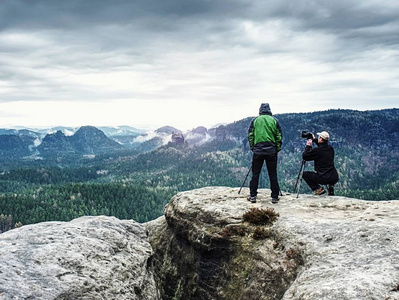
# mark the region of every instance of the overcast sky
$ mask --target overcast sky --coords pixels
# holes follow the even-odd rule
[[[261,102],[269,102],[273,113],[306,112],[336,108],[366,110],[399,107],[399,0],[297,0],[293,1],[243,0],[92,0],[0,0],[0,126],[41,126],[124,125],[157,127],[169,124],[183,130],[203,125],[209,127],[215,124],[230,122],[257,115]]]

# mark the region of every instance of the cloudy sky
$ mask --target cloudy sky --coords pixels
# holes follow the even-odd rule
[[[399,107],[399,0],[298,0],[294,1],[246,0],[67,0],[0,0],[0,126],[43,126],[122,125],[159,127],[169,125],[184,129],[230,122],[257,114],[260,103],[269,102],[274,114],[289,112],[305,112],[335,108],[366,110]]]

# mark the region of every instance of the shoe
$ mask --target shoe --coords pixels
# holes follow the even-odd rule
[[[251,195],[247,196],[247,200],[251,202],[252,203],[256,203],[256,196],[249,196]]]
[[[328,195],[333,196],[334,194],[334,185],[330,184],[328,184],[327,187],[328,191]]]
[[[278,203],[279,199],[277,198],[272,198],[272,203],[274,204]]]
[[[318,188],[316,191],[315,189],[314,195],[321,195],[325,193],[326,192],[324,188],[322,187]]]

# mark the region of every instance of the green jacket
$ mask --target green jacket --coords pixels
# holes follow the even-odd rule
[[[248,138],[251,149],[255,154],[264,155],[269,155],[277,153],[281,150],[282,142],[282,131],[278,121],[275,117],[272,116],[270,109],[268,104],[262,104],[259,112],[260,114],[257,118],[253,119],[248,130]]]

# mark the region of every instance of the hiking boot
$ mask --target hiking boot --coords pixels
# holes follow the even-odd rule
[[[318,188],[316,191],[315,189],[314,195],[321,195],[325,193],[326,192],[324,188],[322,187]]]
[[[328,195],[333,196],[334,194],[334,185],[330,184],[328,184],[327,187],[328,191]]]
[[[274,204],[278,203],[279,199],[277,198],[272,198],[272,203]]]
[[[249,196],[251,195],[247,196],[247,200],[251,202],[252,203],[256,203],[256,196]]]

